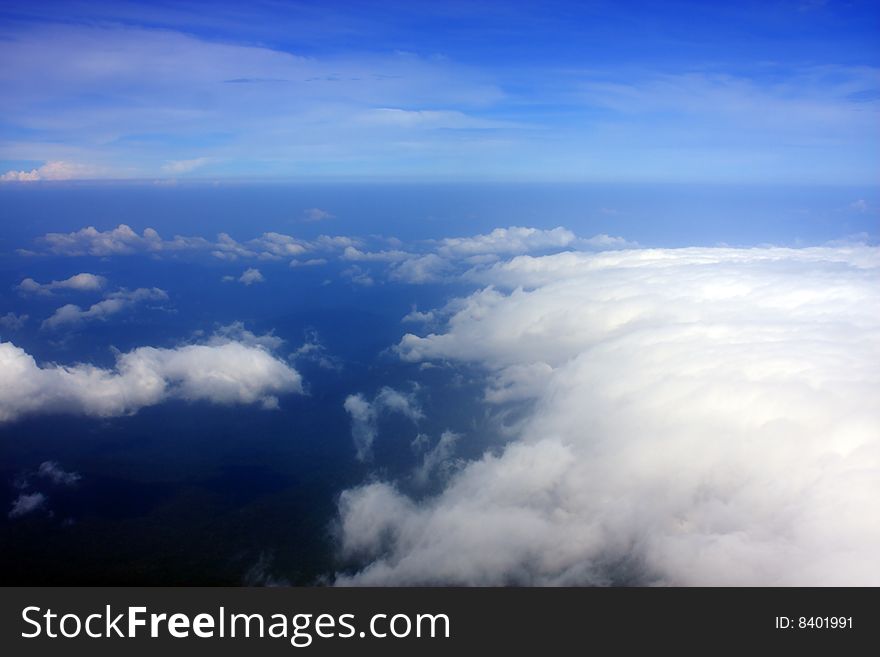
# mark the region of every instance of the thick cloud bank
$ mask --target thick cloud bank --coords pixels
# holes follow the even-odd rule
[[[276,408],[279,394],[302,391],[301,377],[296,371],[261,345],[223,339],[215,336],[208,344],[186,345],[175,348],[142,347],[118,355],[114,369],[105,369],[86,364],[67,366],[55,364],[39,365],[32,356],[10,342],[0,342],[0,423],[11,421],[28,414],[61,412],[101,417],[109,417],[133,414],[143,407],[157,404],[169,399],[210,402],[220,404],[243,404],[260,403],[266,408]]]
[[[397,348],[404,360],[478,361],[489,371],[486,403],[531,399],[530,411],[506,447],[458,470],[440,494],[418,502],[401,494],[392,483],[376,482],[343,493],[340,509],[342,551],[366,564],[360,571],[338,577],[339,584],[497,584],[880,585],[880,284],[880,249],[856,245],[848,248],[632,250],[598,254],[566,253],[537,258],[521,256],[483,272],[490,285],[456,304],[443,333],[404,337]]]

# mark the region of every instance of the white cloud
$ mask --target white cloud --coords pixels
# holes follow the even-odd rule
[[[280,258],[300,255],[313,248],[307,243],[290,236],[284,234],[273,232],[264,233],[261,237],[248,243],[253,250],[260,252],[258,255],[264,259],[274,256]]]
[[[355,445],[357,458],[362,461],[371,458],[373,444],[378,434],[378,421],[380,414],[387,411],[400,414],[417,423],[424,415],[414,395],[401,392],[389,387],[383,387],[372,401],[368,401],[361,393],[349,395],[344,402],[344,408],[351,418],[352,435]]]
[[[359,244],[356,239],[343,236],[319,236],[313,243],[285,234],[273,232],[264,233],[259,237],[243,242],[238,241],[226,233],[219,233],[214,241],[198,236],[184,236],[176,235],[170,240],[163,239],[155,229],[148,227],[139,234],[126,224],[120,224],[116,228],[100,231],[91,226],[69,233],[48,233],[37,240],[49,253],[66,256],[111,256],[145,254],[156,256],[164,254],[207,253],[218,259],[233,261],[243,259],[275,260],[301,255],[311,251],[332,251]],[[32,252],[20,250],[22,254]]]
[[[863,199],[859,199],[850,204],[850,209],[860,213],[864,213],[868,211],[869,207],[868,203]]]
[[[67,304],[57,309],[54,314],[42,323],[42,329],[54,329],[66,325],[77,325],[87,321],[98,320],[102,321],[125,310],[129,309],[140,303],[148,301],[161,301],[169,299],[167,293],[159,288],[139,288],[132,291],[123,289],[109,294],[105,299],[92,305],[86,311],[76,304]]]
[[[67,472],[55,461],[45,461],[40,464],[36,474],[43,479],[47,479],[54,484],[61,486],[73,486],[81,479],[81,475],[75,472]]]
[[[204,166],[210,162],[212,158],[202,157],[183,160],[173,160],[168,162],[162,166],[162,172],[176,175],[188,173]]]
[[[121,255],[142,252],[153,252],[171,248],[172,243],[183,249],[185,245],[196,246],[187,242],[187,238],[177,238],[180,242],[165,243],[154,229],[146,228],[141,236],[125,224],[121,224],[115,228],[105,231],[98,231],[95,227],[91,226],[69,233],[48,233],[39,240],[47,246],[50,252],[58,255],[77,256],[89,255],[96,256]],[[207,242],[202,248],[207,248]],[[201,238],[196,238],[201,242]]]
[[[425,486],[430,481],[432,477],[438,475],[442,477],[450,474],[455,465],[453,458],[456,444],[461,438],[460,434],[448,430],[443,432],[434,447],[424,453],[422,462],[412,475],[416,485]],[[425,441],[417,441],[416,448]],[[424,438],[424,434],[420,434],[418,438]]]
[[[348,278],[352,283],[365,287],[368,287],[373,285],[375,281],[369,272],[356,265],[343,270],[340,274],[344,277]]]
[[[435,321],[436,317],[436,313],[433,311],[422,312],[414,308],[410,313],[403,317],[401,321],[405,323],[421,323],[426,324]]]
[[[67,289],[77,291],[96,291],[102,289],[106,284],[106,278],[101,276],[89,273],[80,273],[63,280],[54,280],[48,283],[41,284],[31,278],[24,278],[18,286],[18,290],[23,293],[32,294],[51,294],[52,290]]]
[[[289,357],[291,361],[295,362],[306,361],[313,362],[323,369],[332,370],[342,370],[342,364],[340,360],[328,353],[326,347],[322,344],[316,331],[310,329],[306,334],[306,341],[294,352]]]
[[[10,170],[0,176],[0,182],[32,182],[44,180],[65,180],[95,177],[102,173],[97,168],[86,165],[62,161],[50,161],[40,167],[29,171],[19,170]]]
[[[612,236],[602,233],[594,236],[590,238],[586,238],[579,240],[580,243],[589,248],[600,250],[613,249],[635,248],[639,244],[629,241],[622,237],[616,236]]]
[[[576,237],[570,230],[560,227],[549,230],[515,226],[507,228],[498,228],[486,234],[467,237],[441,239],[438,254],[450,257],[463,257],[484,254],[515,254],[566,247],[575,241]]]
[[[0,317],[0,326],[11,331],[17,331],[22,329],[26,324],[29,317],[27,314],[17,314],[13,312],[9,312]]]
[[[304,216],[303,220],[309,222],[315,222],[328,220],[334,218],[333,214],[320,208],[314,207],[305,210],[303,214]]]
[[[12,507],[7,516],[12,519],[21,517],[45,508],[48,499],[43,493],[37,492],[32,493],[21,493],[13,502]]]
[[[357,118],[361,122],[372,125],[401,128],[446,129],[481,130],[524,127],[524,125],[506,121],[484,119],[468,115],[460,111],[450,110],[408,110],[397,108],[376,108],[362,114]]]
[[[308,267],[326,265],[328,261],[323,258],[313,258],[306,260],[297,260],[295,259],[290,261],[289,265],[291,268],[304,267]]]
[[[237,321],[227,325],[219,327],[207,341],[207,344],[219,346],[229,342],[236,342],[247,346],[263,348],[268,351],[276,351],[284,344],[284,340],[274,334],[274,330],[262,335],[257,335],[251,331],[246,329],[243,322]]]
[[[351,261],[393,262],[400,262],[411,258],[415,256],[414,254],[398,250],[383,251],[375,252],[364,252],[352,246],[348,246],[343,251],[342,258]]]
[[[261,283],[265,281],[264,277],[258,269],[254,268],[247,268],[237,280],[246,286],[248,286],[257,283]]]
[[[641,250],[515,258],[489,272],[500,289],[486,288],[463,300],[442,333],[404,337],[397,349],[406,360],[441,359],[480,363],[490,372],[486,396],[496,402],[532,399],[506,448],[470,463],[454,475],[440,494],[416,503],[389,483],[377,482],[344,492],[340,503],[342,552],[367,562],[359,572],[338,577],[341,584],[467,584],[880,585],[880,378],[876,364],[880,359],[880,248],[852,246],[835,248]],[[538,373],[541,385],[528,385],[529,373]]]
[[[246,404],[259,403],[266,408],[277,407],[277,395],[302,391],[301,377],[296,371],[262,346],[230,340],[222,336],[216,336],[207,344],[184,345],[174,348],[141,347],[125,353],[117,353],[115,367],[106,369],[87,364],[64,365],[52,364],[39,365],[32,356],[10,342],[0,343],[0,422],[7,422],[29,414],[44,413],[68,413],[100,417],[113,417],[133,414],[143,407],[158,404],[169,399],[180,399],[192,402],[203,401],[219,404]]]
[[[447,273],[452,269],[452,265],[446,260],[432,253],[402,261],[392,269],[389,275],[390,279],[412,284],[420,284],[439,281]]]

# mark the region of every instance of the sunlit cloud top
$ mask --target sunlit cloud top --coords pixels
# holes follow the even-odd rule
[[[195,3],[4,2],[0,16],[0,180],[11,183],[74,179],[405,178],[856,183],[872,183],[879,164],[880,51],[876,38],[877,6],[868,2],[780,1],[721,7],[711,3],[528,3],[470,6],[464,3],[212,3],[210,11]]]

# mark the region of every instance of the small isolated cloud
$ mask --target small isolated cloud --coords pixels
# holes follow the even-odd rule
[[[210,162],[210,158],[201,157],[192,159],[180,160],[175,160],[167,162],[162,168],[163,172],[174,175],[186,174],[204,166]]]
[[[134,414],[141,408],[158,404],[170,399],[221,404],[260,404],[266,409],[278,407],[278,394],[303,392],[300,374],[256,341],[237,341],[221,335],[213,336],[206,344],[193,344],[170,348],[141,347],[125,353],[117,353],[114,368],[102,368],[87,364],[62,365],[51,363],[40,366],[32,356],[10,342],[0,342],[0,423],[12,421],[25,415],[47,413],[66,413],[98,417],[114,417]]]
[[[427,324],[435,321],[437,317],[436,313],[433,311],[424,312],[414,309],[400,320],[405,323],[418,323]]]
[[[42,323],[42,329],[55,329],[67,325],[78,325],[88,321],[103,321],[126,310],[128,310],[141,303],[149,301],[163,301],[168,299],[167,292],[158,288],[139,288],[135,290],[120,290],[110,294],[103,300],[92,305],[86,310],[75,304],[67,304],[57,309],[54,314]]]
[[[850,209],[856,212],[861,213],[866,213],[869,209],[869,204],[863,199],[859,199],[850,204]]]
[[[380,415],[384,412],[391,412],[400,414],[417,423],[423,416],[422,410],[413,393],[408,394],[389,387],[383,387],[371,402],[361,393],[347,396],[343,406],[351,419],[351,429],[356,451],[356,456],[360,461],[368,460],[372,454],[372,447],[378,433],[378,422]]]
[[[323,258],[312,258],[314,259],[303,260],[297,260],[295,259],[290,261],[289,266],[292,268],[317,266],[326,265],[328,261]]]
[[[237,280],[245,286],[249,286],[256,283],[261,283],[265,281],[265,278],[259,270],[255,268],[247,268]]]
[[[62,469],[58,462],[54,461],[46,461],[41,463],[37,471],[37,476],[47,480],[56,485],[63,486],[72,486],[81,480],[81,475],[75,472],[68,472]]]
[[[384,262],[388,263],[395,262],[400,262],[414,257],[414,254],[398,250],[390,250],[374,252],[368,252],[362,251],[352,246],[348,246],[343,250],[342,259],[357,262]]]
[[[29,171],[17,170],[10,170],[0,176],[0,182],[33,182],[45,180],[65,180],[95,177],[100,172],[95,167],[63,161],[50,161],[40,167]]]
[[[306,341],[294,352],[290,356],[290,360],[295,362],[306,361],[314,363],[323,369],[332,370],[338,370],[342,369],[342,365],[339,359],[329,354],[326,348],[320,340],[317,332],[313,330],[309,330],[306,334]]]
[[[13,502],[12,507],[8,514],[9,519],[16,519],[35,512],[45,508],[48,500],[45,494],[37,492],[31,493],[21,493]]]
[[[320,208],[315,207],[307,209],[303,212],[303,221],[310,222],[314,222],[325,221],[334,218],[333,214]]]
[[[17,314],[13,312],[9,312],[0,317],[0,327],[4,328],[11,331],[20,331],[25,325],[30,317],[26,314]]]
[[[872,585],[880,585],[880,374],[880,247],[850,245],[841,247],[640,249],[518,257],[490,269],[491,285],[462,298],[444,326],[424,336],[406,335],[397,346],[401,357],[410,362],[451,361],[479,365],[487,371],[486,400],[496,403],[516,403],[522,414],[503,449],[490,451],[456,470],[440,492],[422,500],[405,495],[393,481],[374,481],[344,492],[340,500],[341,552],[362,562],[359,571],[339,575],[338,584],[383,585]],[[374,430],[369,405],[361,397],[360,408],[368,440]]]
[[[54,280],[48,283],[41,284],[31,278],[25,278],[17,287],[18,291],[24,294],[37,294],[48,295],[54,290],[95,291],[101,290],[107,283],[107,279],[101,276],[89,273],[80,273],[63,280]]]
[[[355,265],[340,272],[341,276],[345,277],[353,283],[360,286],[367,287],[372,286],[375,282],[369,271],[364,269],[359,266]]]

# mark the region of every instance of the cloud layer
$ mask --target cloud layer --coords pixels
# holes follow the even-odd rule
[[[278,406],[278,394],[302,392],[301,376],[296,371],[260,344],[233,340],[216,335],[209,343],[186,345],[174,348],[142,347],[117,355],[115,367],[106,369],[82,363],[68,366],[56,364],[39,365],[32,356],[10,342],[0,342],[0,423],[12,421],[26,415],[40,413],[67,413],[99,417],[113,417],[133,414],[143,407],[154,405],[170,399],[180,399],[192,402],[203,401],[219,404],[261,404],[265,409]]]
[[[487,402],[531,404],[507,447],[470,463],[454,475],[440,494],[418,502],[400,493],[392,482],[375,482],[344,492],[340,505],[341,546],[345,555],[361,560],[362,569],[338,577],[341,584],[475,584],[880,585],[880,392],[880,288],[876,284],[880,260],[878,248],[854,248],[642,250],[516,258],[486,271],[488,286],[455,304],[443,332],[421,337],[406,335],[397,348],[408,361],[445,360],[481,363],[488,370]]]

